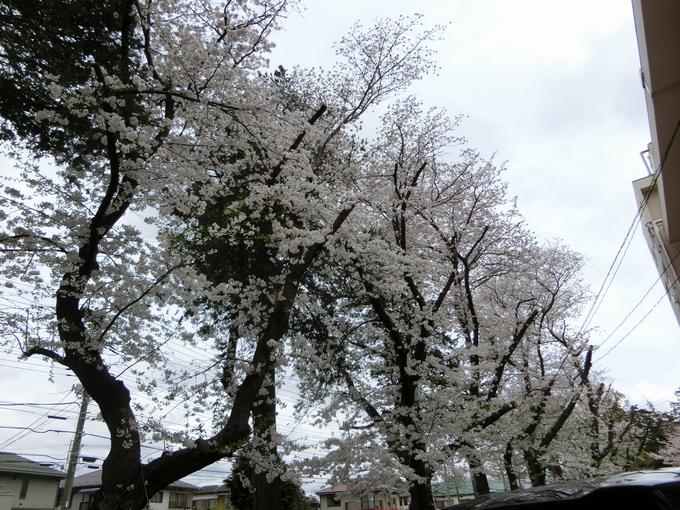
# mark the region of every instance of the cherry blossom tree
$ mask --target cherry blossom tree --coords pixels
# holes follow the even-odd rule
[[[520,429],[506,444],[504,454],[504,465],[512,488],[517,488],[517,477],[513,470],[512,459],[513,449],[520,447],[530,480],[534,486],[546,485],[546,469],[550,468],[557,472],[561,469],[560,464],[554,461],[555,456],[551,448],[567,421],[571,416],[580,400],[585,382],[581,379],[572,379],[574,371],[564,371],[560,364],[550,370],[551,374],[543,377],[541,386],[537,386],[538,379],[532,383],[530,378],[525,379],[526,391],[524,403],[527,407],[526,412],[518,413],[522,424]],[[577,362],[583,363],[583,373],[590,371],[591,355],[589,350],[584,359],[579,359],[575,356]]]
[[[549,377],[529,382],[535,391],[526,393],[515,414],[516,423],[514,428],[498,428],[489,432],[492,437],[487,439],[492,445],[486,459],[502,455],[506,475],[512,490],[519,488],[519,472],[526,472],[533,485],[542,485],[557,480],[583,478],[633,469],[658,468],[659,452],[665,438],[667,418],[663,413],[627,404],[622,394],[613,389],[611,384],[603,382],[602,377],[592,370],[592,349],[584,351],[572,351],[571,368],[565,363],[559,362],[560,370],[548,369]],[[548,345],[544,344],[542,358],[546,367],[552,364],[545,352]],[[524,462],[526,471],[521,466]]]
[[[488,282],[483,289],[477,290],[474,305],[483,327],[488,330],[504,325],[515,332],[520,321],[518,313],[526,306],[531,312],[531,320],[521,336],[513,333],[512,340],[504,348],[497,338],[492,337],[486,342],[498,344],[494,349],[488,349],[479,361],[472,360],[481,369],[475,380],[494,382],[485,391],[473,390],[477,396],[494,395],[515,404],[511,420],[503,420],[470,438],[459,452],[465,456],[470,467],[473,487],[478,494],[488,493],[489,489],[484,465],[497,465],[499,457],[511,458],[513,454],[510,438],[514,435],[522,435],[519,431],[527,422],[531,407],[541,408],[536,393],[546,389],[539,386],[553,374],[570,388],[573,369],[564,371],[569,352],[561,342],[556,342],[548,332],[577,315],[578,306],[586,296],[578,281],[580,257],[557,244],[543,247],[526,245],[522,264]],[[517,488],[517,477],[509,469],[510,488]],[[544,414],[545,409],[535,414],[533,427],[537,427]],[[551,390],[547,390],[544,404],[553,399]],[[564,409],[556,403],[554,409]],[[566,415],[557,427],[562,427]],[[502,379],[498,377],[499,372],[504,374]],[[541,382],[531,385],[534,379]]]
[[[680,465],[680,428],[677,423],[673,423],[666,442],[662,448],[656,456],[657,459],[662,461],[666,466],[676,466]]]
[[[98,508],[142,508],[161,487],[239,450],[250,437],[250,417],[255,410],[256,438],[270,449],[274,436],[275,367],[284,361],[282,345],[303,277],[338,233],[356,205],[354,182],[359,171],[357,121],[370,107],[422,75],[432,64],[427,43],[439,29],[417,32],[418,18],[382,21],[362,34],[358,27],[337,49],[344,62],[328,74],[298,71],[295,86],[283,86],[285,71],[279,69],[277,81],[262,70],[270,32],[276,28],[288,2],[284,0],[212,3],[123,0],[98,3],[36,2],[2,4],[2,86],[21,100],[0,102],[4,138],[21,148],[14,155],[25,157],[21,175],[3,188],[1,242],[6,285],[36,305],[2,311],[6,342],[17,343],[24,357],[41,356],[74,372],[98,406],[111,435],[111,449],[103,465],[102,486],[91,504]],[[142,463],[140,427],[123,374],[155,370],[163,361],[163,347],[175,335],[192,344],[215,341],[220,349],[214,367],[222,372],[215,382],[185,388],[201,401],[208,391],[221,392],[220,417],[212,434],[185,438],[185,446],[146,463]],[[188,250],[176,237],[191,229],[202,249]],[[216,250],[225,255],[223,272],[208,269]],[[181,392],[183,379],[173,381],[171,394]],[[208,222],[217,207],[217,222]]]
[[[507,385],[504,392],[518,403],[512,428],[490,431],[506,441],[502,448],[505,470],[512,490],[518,488],[518,481],[512,462],[514,449],[520,449],[533,485],[544,485],[546,466],[542,461],[551,458],[551,446],[580,402],[592,366],[592,353],[586,340],[573,330],[573,323],[588,295],[578,279],[582,263],[578,255],[558,245],[542,248],[536,258],[534,268],[525,275],[517,277],[510,290],[513,301],[533,287],[529,294],[543,303],[536,322],[525,337],[525,341],[506,359],[512,370],[514,384]]]
[[[458,122],[437,109],[425,110],[414,98],[401,98],[383,115],[379,136],[370,142],[360,128],[363,116],[435,67],[429,45],[441,28],[423,29],[418,17],[379,21],[368,29],[358,25],[336,46],[339,62],[332,70],[266,69],[269,38],[287,8],[287,0],[206,1],[126,0],[68,2],[0,2],[0,133],[9,152],[22,161],[19,175],[7,179],[0,195],[0,248],[7,307],[0,312],[5,346],[19,348],[22,358],[41,357],[74,373],[99,407],[112,440],[93,508],[139,510],[165,485],[238,451],[250,461],[256,508],[279,509],[276,485],[289,483],[276,428],[276,385],[291,358],[306,385],[305,402],[316,403],[319,419],[340,419],[345,436],[329,455],[338,474],[360,473],[409,485],[413,509],[433,509],[431,483],[439,468],[457,454],[469,460],[479,493],[484,491],[483,463],[504,448],[512,466],[515,449],[521,452],[536,483],[541,483],[573,414],[590,417],[590,459],[601,463],[623,450],[602,442],[612,429],[648,444],[645,426],[601,426],[607,410],[616,407],[600,387],[588,385],[592,351],[568,326],[584,296],[576,281],[580,259],[560,246],[540,247],[525,226],[500,177],[502,166],[468,148],[457,134]],[[153,397],[158,402],[175,399],[194,410],[212,409],[214,424],[195,420],[194,430],[181,434],[182,446],[145,463],[141,453],[143,433],[161,431],[163,419],[142,419],[128,388],[135,373],[151,393],[161,372],[168,386]],[[178,340],[211,353],[211,365],[183,375],[174,365],[168,342]]]
[[[494,424],[518,405],[505,390],[516,354],[525,343],[528,333],[556,311],[555,304],[560,288],[547,287],[540,270],[550,267],[549,249],[542,252],[531,238],[499,178],[500,169],[471,149],[462,148],[459,162],[447,163],[447,153],[463,142],[453,134],[457,124],[439,110],[424,111],[414,99],[391,108],[382,121],[382,136],[367,151],[367,165],[360,184],[365,190],[363,201],[348,221],[350,226],[340,238],[334,266],[321,267],[306,284],[314,298],[306,300],[295,325],[303,360],[308,360],[307,343],[316,338],[316,360],[301,362],[301,376],[314,388],[313,381],[321,381],[329,390],[319,417],[327,419],[339,415],[352,442],[343,450],[355,456],[360,448],[382,442],[388,455],[398,460],[398,467],[382,457],[375,464],[391,466],[409,481],[412,509],[432,508],[431,480],[441,464],[457,451],[464,451],[472,459],[480,432]],[[367,464],[359,461],[357,468],[361,471]]]
[[[259,342],[250,359],[253,370],[241,379],[222,427],[210,437],[198,438],[187,446],[142,465],[139,427],[122,373],[140,362],[153,364],[166,336],[162,325],[171,313],[164,302],[191,303],[188,294],[202,292],[202,282],[193,276],[184,259],[149,241],[126,218],[149,207],[164,208],[197,178],[195,163],[185,158],[179,162],[183,148],[196,145],[207,115],[220,120],[222,126],[246,121],[260,98],[246,86],[264,62],[262,54],[268,47],[267,37],[286,6],[286,1],[230,3],[218,8],[205,2],[143,2],[130,0],[104,3],[12,2],[3,5],[2,68],[4,86],[17,90],[21,108],[4,101],[5,134],[29,154],[18,182],[3,189],[3,266],[9,285],[19,284],[38,306],[3,313],[3,321],[26,357],[42,356],[73,371],[98,406],[111,435],[110,451],[103,464],[102,486],[92,501],[96,508],[143,508],[151,496],[166,485],[229,454],[248,437],[250,409],[264,376],[259,367],[270,359],[271,348],[266,339]],[[58,170],[44,170],[44,164],[29,158],[51,158]]]
[[[210,161],[211,173],[209,180],[196,191],[196,196],[208,204],[200,213],[177,211],[181,221],[169,221],[167,237],[191,258],[198,272],[205,276],[213,287],[222,289],[218,299],[205,300],[211,331],[221,330],[221,358],[224,363],[222,387],[229,393],[240,353],[251,348],[255,339],[266,336],[276,349],[266,370],[265,383],[254,404],[253,423],[255,435],[248,455],[253,465],[254,508],[276,509],[282,504],[275,484],[286,483],[285,471],[276,446],[276,395],[277,365],[283,362],[290,309],[295,307],[301,282],[312,265],[324,265],[328,245],[355,207],[360,197],[354,184],[363,167],[363,157],[359,145],[358,122],[362,115],[385,98],[402,90],[433,66],[427,44],[441,28],[418,31],[419,17],[379,21],[367,31],[355,25],[350,36],[335,46],[341,60],[337,67],[327,72],[278,69],[266,90],[277,103],[271,105],[278,119],[296,118],[303,112],[310,116],[307,126],[291,141],[286,141],[287,124],[282,124],[281,130],[259,125],[260,134],[267,128],[267,136],[249,141],[251,156],[239,146],[235,151],[220,149],[217,162]],[[228,174],[221,168],[225,161],[229,161]],[[285,304],[286,314],[276,311]]]
[[[668,435],[672,428],[672,421],[667,413],[657,411],[650,405],[643,407],[627,403],[623,395],[612,388],[611,384],[606,382],[595,374],[586,386],[583,397],[564,433],[556,442],[564,442],[556,448],[560,461],[572,477],[585,477],[636,469],[655,469],[662,466],[660,452],[668,439]]]
[[[667,437],[666,442],[657,455],[657,458],[661,460],[664,464],[672,466],[680,466],[680,388],[675,393],[676,399],[671,404],[671,410],[669,418]]]

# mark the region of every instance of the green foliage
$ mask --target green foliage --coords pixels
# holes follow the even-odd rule
[[[184,231],[185,235],[181,240],[182,249],[191,253],[198,270],[211,281],[217,284],[233,280],[245,282],[249,276],[265,279],[276,273],[273,261],[275,248],[269,241],[271,233],[271,221],[266,218],[267,211],[255,212],[245,202],[246,190],[229,190],[225,184],[224,194],[212,199],[202,215],[187,218],[189,228]],[[212,229],[216,227],[226,230],[224,235],[216,235]]]
[[[634,440],[635,449],[628,447],[626,454],[629,464],[628,468],[632,470],[647,469],[657,469],[663,467],[663,461],[657,456],[667,441],[668,427],[670,417],[668,413],[664,413],[657,411],[653,408],[647,409],[639,409],[633,408],[631,411],[637,424]]]
[[[134,25],[131,17],[124,14],[131,7],[125,0],[0,0],[0,116],[3,120],[0,126],[0,140],[15,142],[19,139],[36,154],[48,154],[59,162],[72,165],[80,162],[79,154],[98,155],[106,148],[100,142],[101,134],[94,130],[88,117],[74,115],[51,91],[52,79],[66,90],[73,90],[84,86],[95,72],[117,76],[121,75],[121,34],[124,24],[128,37],[125,43],[130,49],[140,48],[134,37]],[[52,109],[67,122],[47,122],[36,119],[36,113]],[[140,67],[133,57],[126,62],[127,70]]]
[[[246,456],[238,456],[235,462],[230,476],[226,482],[231,494],[231,502],[236,510],[250,510],[254,508],[254,501],[253,494],[250,488],[243,484],[243,479],[253,480],[254,471]],[[314,507],[312,503],[314,499],[307,498],[302,490],[295,484],[291,482],[283,482],[276,478],[275,484],[279,501],[281,502],[280,507],[289,510],[312,510]]]
[[[675,391],[674,396],[675,394],[675,400],[671,404],[671,417],[676,423],[680,423],[680,388]]]
[[[226,481],[230,491],[230,499],[236,510],[250,510],[253,506],[253,496],[249,488],[243,483],[243,479],[249,480],[252,470],[246,458],[239,455],[234,463],[230,477]]]

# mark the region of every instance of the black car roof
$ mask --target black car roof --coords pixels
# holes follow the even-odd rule
[[[486,495],[448,508],[459,510],[476,510],[500,508],[528,507],[539,504],[579,499],[601,491],[608,492],[613,490],[631,488],[649,488],[673,484],[680,484],[680,468],[667,468],[653,471],[636,471],[582,480],[571,481],[513,492],[498,493]]]

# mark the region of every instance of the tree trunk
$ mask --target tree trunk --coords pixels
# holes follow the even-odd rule
[[[262,440],[263,444],[258,444],[256,448],[260,456],[267,462],[267,466],[256,466],[252,473],[253,499],[253,510],[283,510],[280,497],[281,480],[278,475],[268,482],[268,475],[271,471],[270,463],[274,464],[273,469],[278,470],[282,464],[276,447],[272,441],[272,433],[276,428],[276,404],[275,381],[275,370],[272,366],[267,377],[267,386],[263,385],[262,390],[266,390],[266,394],[260,395],[253,406],[253,427],[256,440]]]
[[[434,500],[432,491],[431,480],[431,476],[422,481],[415,481],[411,483],[409,487],[410,501],[409,510],[435,510]]]
[[[538,453],[532,449],[527,449],[522,452],[527,466],[529,477],[533,486],[542,486],[546,484],[546,477],[545,468],[540,461]]]
[[[476,496],[484,495],[485,494],[489,494],[490,490],[486,473],[481,472],[477,472],[472,474],[472,483],[474,492]]]
[[[515,491],[519,489],[519,481],[513,465],[513,449],[512,444],[509,442],[507,442],[503,457],[504,468],[508,479],[509,485],[511,491]]]
[[[284,510],[281,505],[280,490],[282,484],[281,480],[278,476],[270,482],[267,479],[267,472],[254,473],[252,482],[253,486],[253,510]]]
[[[478,496],[490,493],[487,476],[484,470],[481,460],[474,451],[466,456],[469,465],[473,490],[476,497]]]
[[[565,480],[564,471],[562,467],[558,464],[556,463],[548,466],[547,470],[548,469],[555,480]]]

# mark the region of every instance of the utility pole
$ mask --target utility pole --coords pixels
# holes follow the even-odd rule
[[[61,503],[61,510],[69,510],[71,501],[71,495],[77,462],[80,452],[81,443],[87,411],[89,397],[83,388],[82,393],[82,399],[76,428],[69,456],[69,461]]]

